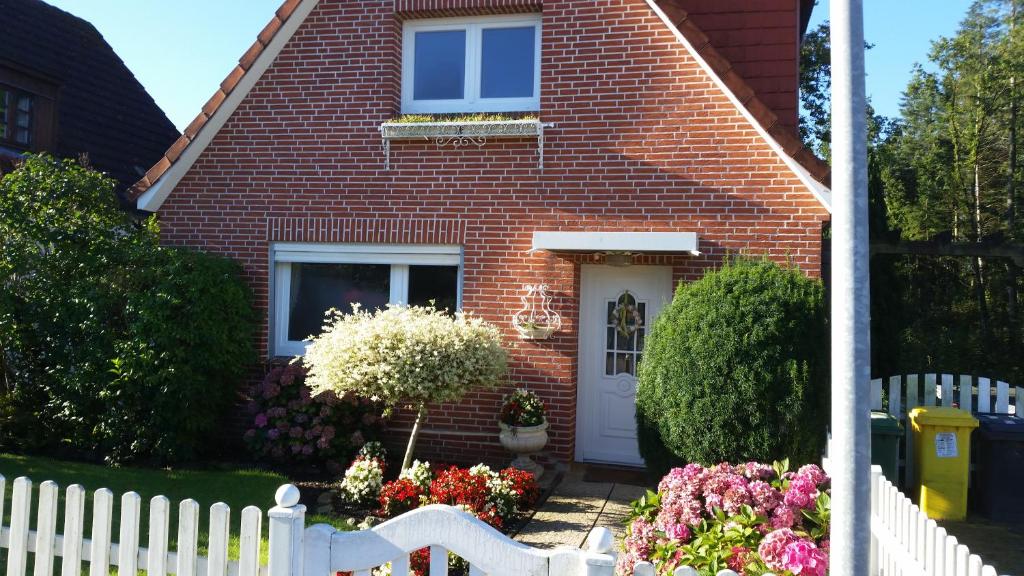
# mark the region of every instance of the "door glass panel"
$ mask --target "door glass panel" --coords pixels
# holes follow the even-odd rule
[[[288,327],[288,340],[299,341],[321,333],[325,312],[332,308],[345,312],[351,310],[352,303],[358,303],[365,309],[376,309],[384,307],[390,300],[390,265],[293,263],[291,269],[290,309]]]
[[[462,30],[416,32],[415,37],[414,55],[415,60],[413,84],[414,100],[462,100],[465,96],[465,77],[466,31]]]
[[[639,354],[642,349],[646,324],[646,304],[637,302],[631,293],[624,291],[616,300],[607,302],[607,323],[604,328],[608,332],[605,343],[606,349],[605,374],[611,376],[622,374],[636,375],[636,368],[639,362]]]
[[[481,77],[480,94],[482,98],[494,98],[533,97],[535,82],[535,39],[536,29],[533,25],[524,27],[483,29],[482,34]]]
[[[437,309],[454,313],[458,306],[458,266],[442,266],[410,265],[409,270],[408,304],[412,306],[433,306]]]

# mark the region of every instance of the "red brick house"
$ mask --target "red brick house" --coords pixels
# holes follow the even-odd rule
[[[365,305],[438,302],[474,312],[503,327],[512,359],[512,384],[541,393],[549,405],[551,458],[638,465],[634,415],[635,367],[642,351],[645,326],[671,296],[675,284],[697,278],[729,253],[750,252],[797,264],[810,275],[820,274],[822,228],[829,216],[828,168],[802,147],[796,135],[799,41],[813,2],[797,0],[287,0],[183,136],[136,186],[138,208],[158,213],[165,242],[226,254],[243,262],[265,320],[258,348],[268,357],[302,354],[302,338],[317,330],[323,309],[358,301]],[[506,458],[497,442],[496,415],[505,389],[475,394],[460,404],[433,409],[420,439],[424,456],[454,461]],[[524,339],[511,325],[527,285],[546,284],[562,326],[547,339]],[[480,124],[439,115],[429,124],[406,123],[403,114],[471,113],[508,114]],[[619,331],[609,313],[622,303],[636,303],[639,316]],[[409,414],[400,414],[392,425],[400,442],[408,430]]]

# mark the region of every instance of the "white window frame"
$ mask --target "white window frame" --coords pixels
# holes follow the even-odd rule
[[[272,356],[295,356],[304,354],[309,342],[289,340],[287,332],[290,313],[291,267],[293,263],[349,264],[382,264],[391,266],[389,304],[405,304],[408,293],[410,265],[458,266],[457,293],[457,308],[462,309],[463,262],[461,245],[440,245],[362,244],[358,243],[340,244],[320,244],[279,242],[271,245],[270,263],[271,267],[271,301],[269,322],[270,330],[270,352]]]
[[[413,20],[403,23],[402,104],[402,113],[514,112],[540,110],[542,16],[538,14]],[[491,28],[524,27],[532,25],[535,29],[534,67],[535,77],[532,97],[509,98],[480,98],[480,85],[482,66],[482,30]],[[466,30],[466,50],[464,98],[457,100],[414,100],[415,46],[415,36],[416,32],[443,31],[449,30]]]

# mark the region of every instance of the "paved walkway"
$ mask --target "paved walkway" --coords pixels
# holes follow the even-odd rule
[[[515,537],[517,541],[534,547],[547,549],[559,547],[580,548],[592,528],[603,525],[614,533],[617,541],[621,538],[630,503],[644,494],[646,487],[610,482],[584,482],[585,467],[575,466],[566,472],[564,478],[529,522]]]

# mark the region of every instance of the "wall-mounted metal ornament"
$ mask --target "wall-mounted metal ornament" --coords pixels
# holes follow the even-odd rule
[[[520,297],[524,306],[512,316],[512,325],[524,339],[536,340],[549,338],[553,333],[561,328],[561,316],[551,308],[551,297],[545,284],[537,285],[523,285],[524,294]]]

